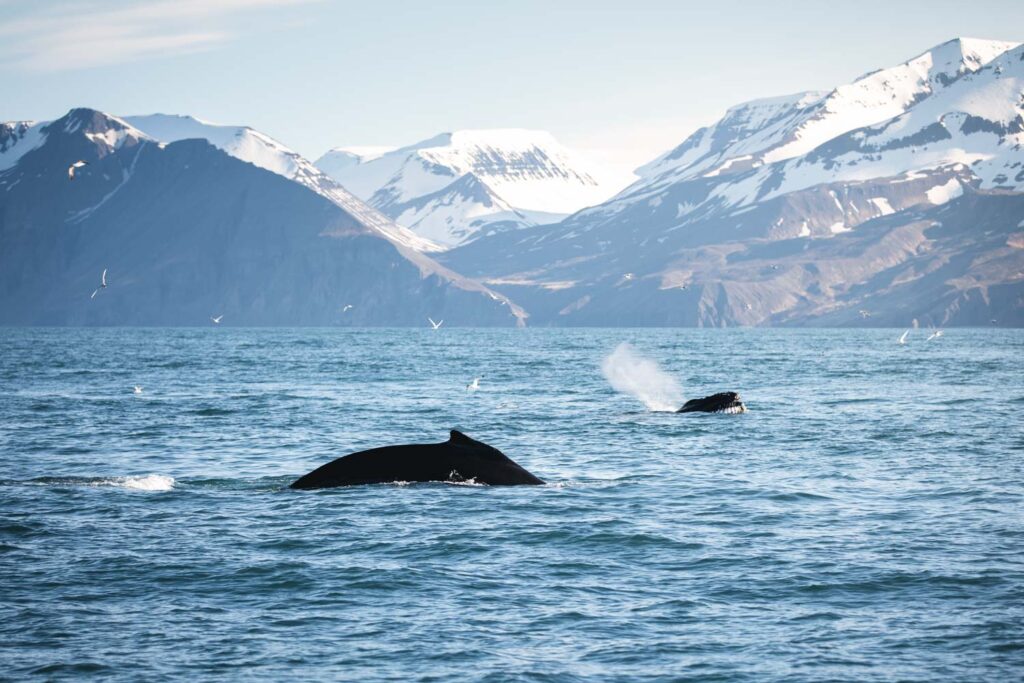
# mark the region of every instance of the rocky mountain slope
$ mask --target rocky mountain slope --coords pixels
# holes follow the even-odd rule
[[[935,325],[997,320],[1005,324],[1024,324],[1024,253],[1019,248],[1024,209],[1018,200],[1024,189],[1024,46],[965,39],[942,44],[903,64],[867,75],[825,94],[811,93],[739,105],[712,127],[698,131],[677,148],[639,170],[642,178],[610,201],[582,211],[555,225],[487,237],[445,255],[445,261],[512,294],[532,311],[534,324],[909,324],[913,318]],[[893,268],[931,274],[886,280]],[[964,305],[964,297],[984,303]]]
[[[203,139],[234,157],[295,181],[322,195],[389,239],[420,252],[439,251],[441,247],[400,226],[353,195],[303,157],[267,135],[246,126],[234,126],[209,123],[189,116],[156,114],[152,115],[123,117],[125,121],[155,140],[166,143],[187,139]]]
[[[239,143],[230,153],[192,136],[165,144],[122,120],[90,109],[76,109],[54,122],[5,124],[0,129],[0,324],[204,325],[211,316],[223,315],[223,325],[426,325],[427,315],[451,324],[516,325],[525,314],[505,297],[452,272],[411,247],[388,219],[366,220],[380,215],[337,187],[298,158],[284,164],[285,150],[262,157],[264,141],[253,133],[231,134],[219,144]],[[67,166],[78,159],[88,162],[69,180]],[[108,286],[91,296],[106,269]],[[266,163],[242,161],[247,153]]]

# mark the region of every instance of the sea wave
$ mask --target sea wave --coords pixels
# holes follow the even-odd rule
[[[159,492],[173,490],[176,482],[174,477],[157,474],[148,474],[144,475],[135,475],[104,477],[42,477],[22,482],[5,481],[5,484],[10,485],[19,483],[28,485],[70,487],[114,487],[134,490]]]

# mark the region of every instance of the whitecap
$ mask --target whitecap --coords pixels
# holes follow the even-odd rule
[[[147,475],[116,477],[100,482],[100,486],[104,484],[136,490],[149,491],[169,491],[173,489],[175,485],[175,479],[169,476],[156,474],[149,474]]]

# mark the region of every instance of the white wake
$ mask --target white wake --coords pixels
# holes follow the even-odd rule
[[[173,489],[175,484],[174,478],[166,475],[150,474],[142,476],[135,476],[115,477],[101,482],[101,485],[107,485],[137,490],[150,491],[169,491]]]
[[[664,411],[675,412],[682,404],[682,390],[673,377],[660,368],[656,362],[640,356],[630,344],[622,343],[608,356],[601,363],[602,373],[614,389],[633,396],[639,400],[651,411]]]

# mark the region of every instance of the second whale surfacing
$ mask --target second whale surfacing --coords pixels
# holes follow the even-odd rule
[[[748,411],[737,392],[721,392],[703,398],[688,400],[676,413],[695,412],[724,413],[742,413]]]
[[[496,449],[484,443],[475,440],[456,430],[452,430],[448,441],[435,444],[415,444],[381,447],[349,454],[324,465],[301,477],[289,486],[294,489],[316,489],[368,484],[403,482],[470,482],[489,485],[539,485],[545,483]]]

